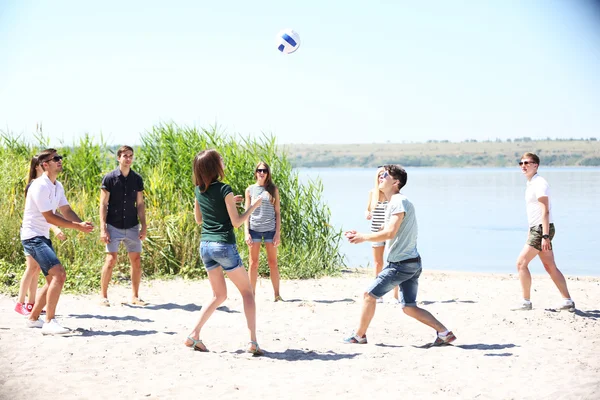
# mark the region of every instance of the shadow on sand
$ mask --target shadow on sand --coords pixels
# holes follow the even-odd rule
[[[264,353],[261,357],[280,360],[293,361],[310,361],[314,360],[327,361],[335,361],[343,359],[351,359],[361,354],[359,353],[341,354],[330,351],[324,353],[320,353],[310,350],[288,349],[282,352],[272,352],[263,349]],[[245,353],[245,350],[239,350],[234,353],[240,354]]]
[[[312,300],[313,302],[318,303],[328,304],[337,303],[343,303],[341,302],[350,303],[354,303],[355,301],[355,300],[348,298],[344,298],[346,299],[328,300]]]
[[[438,303],[446,303],[444,304],[451,303],[459,303],[472,304],[477,303],[476,301],[468,300],[464,300],[450,299],[452,300],[436,301],[419,301],[418,304],[421,305],[428,305]]]
[[[90,330],[82,328],[78,328],[73,330],[71,334],[63,335],[69,337],[82,337],[105,336],[132,336],[136,337],[141,336],[151,335],[159,333],[158,331],[154,330],[135,330],[113,331],[98,331]],[[176,332],[159,332],[165,334],[172,335],[176,334]]]
[[[203,306],[192,303],[187,304],[183,305],[174,303],[166,303],[164,304],[157,304],[149,305],[145,307],[133,307],[136,308],[140,308],[148,310],[181,310],[191,312],[200,311]],[[216,309],[219,311],[230,313],[240,313],[240,311],[232,309],[226,306],[221,306]]]
[[[483,344],[479,343],[481,344],[461,345],[455,345],[454,347],[460,348],[466,350],[487,350],[485,351],[494,350],[499,350],[512,348],[519,347],[518,345],[512,344]]]
[[[580,317],[596,320],[600,319],[600,310],[593,310],[585,311],[577,309],[572,313]],[[552,312],[565,312],[554,309],[545,309],[545,311]]]
[[[65,316],[69,318],[84,319],[91,319],[108,320],[123,321],[146,322],[154,322],[153,320],[147,319],[143,319],[133,316],[128,315],[126,316],[106,316],[102,315],[80,314],[70,314]]]

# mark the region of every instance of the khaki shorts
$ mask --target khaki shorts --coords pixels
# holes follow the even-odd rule
[[[541,242],[542,244],[542,225],[530,227],[528,239],[527,244],[533,247],[538,251],[542,251]],[[549,236],[551,242],[555,234],[555,228],[553,222],[549,226]],[[552,251],[552,243],[550,248]]]

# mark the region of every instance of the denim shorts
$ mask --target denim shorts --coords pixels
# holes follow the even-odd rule
[[[45,276],[48,276],[49,270],[53,267],[61,264],[57,257],[54,249],[53,248],[51,240],[43,236],[37,236],[29,239],[23,240],[22,243],[24,250],[26,256],[32,256],[35,261],[39,264],[40,268]]]
[[[276,231],[259,232],[249,229],[249,232],[252,238],[253,242],[258,242],[258,243],[262,242],[263,238],[265,243],[272,243]]]
[[[402,306],[416,307],[416,300],[418,289],[418,279],[422,271],[421,257],[416,258],[399,262],[391,262],[381,271],[367,291],[373,298],[379,298],[386,294],[399,285],[403,295]]]
[[[200,246],[200,255],[207,271],[210,271],[221,266],[226,271],[230,271],[243,266],[241,258],[238,252],[236,244],[231,244],[219,242],[201,241]]]
[[[107,223],[107,232],[110,236],[110,243],[106,244],[106,252],[111,253],[117,253],[121,242],[124,243],[128,253],[141,253],[142,249],[142,244],[139,235],[140,228],[139,224],[131,228],[125,229],[119,229]]]

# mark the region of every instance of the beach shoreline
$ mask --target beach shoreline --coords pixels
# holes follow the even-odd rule
[[[64,337],[42,336],[39,330],[24,328],[23,317],[14,312],[14,297],[0,294],[0,371],[0,399],[43,399],[50,395],[65,399],[175,399],[208,396],[218,398],[304,399],[308,397],[353,399],[398,397],[429,398],[528,399],[533,398],[591,399],[600,397],[600,277],[566,277],[578,310],[574,313],[547,311],[561,299],[549,276],[533,275],[532,312],[514,312],[509,309],[519,298],[520,288],[517,275],[425,270],[420,280],[418,303],[439,318],[459,337],[451,346],[427,349],[419,347],[433,340],[436,332],[404,315],[400,307],[389,301],[378,305],[365,345],[347,345],[341,340],[357,326],[364,290],[372,279],[372,269],[361,268],[338,277],[282,281],[281,293],[286,302],[274,303],[269,279],[260,279],[257,289],[257,329],[259,342],[267,354],[257,359],[243,351],[248,341],[240,294],[228,281],[228,299],[211,318],[201,335],[210,353],[193,352],[182,344],[199,315],[198,311],[211,294],[209,281],[164,280],[142,281],[141,296],[152,304],[144,309],[120,304],[129,298],[129,287],[121,284],[110,288],[111,308],[98,306],[99,295],[62,294],[57,311],[60,322],[75,331]]]

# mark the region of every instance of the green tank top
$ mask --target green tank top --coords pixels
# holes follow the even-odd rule
[[[199,187],[195,187],[195,195],[196,199],[199,204],[202,215],[202,224],[201,241],[219,242],[231,244],[235,244],[236,242],[232,224],[226,207],[225,198],[228,194],[233,192],[230,186],[218,181],[214,181],[205,192],[201,192]]]

